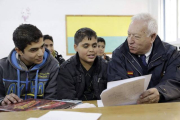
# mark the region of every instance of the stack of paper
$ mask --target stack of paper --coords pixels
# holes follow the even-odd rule
[[[102,92],[101,95],[101,99],[103,103],[104,106],[114,106],[123,105],[136,104],[137,100],[142,93],[146,90],[149,84],[150,78],[151,80],[151,75],[147,75],[145,76],[135,77],[133,78],[121,80],[110,82],[108,82],[107,89]]]
[[[103,114],[99,113],[88,113],[78,112],[62,111],[51,111],[42,116],[38,118],[30,118],[26,120],[96,120]]]

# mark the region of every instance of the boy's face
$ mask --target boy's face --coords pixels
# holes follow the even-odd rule
[[[97,55],[99,56],[103,56],[105,48],[105,46],[104,42],[98,42],[98,50]]]
[[[82,64],[85,63],[93,63],[96,57],[97,53],[97,39],[94,38],[96,37],[92,37],[91,40],[87,40],[89,39],[86,37],[77,45],[75,43],[74,48],[76,52],[78,52],[80,60]]]
[[[44,45],[43,38],[41,38],[40,37],[39,42],[35,43],[36,42],[32,42],[31,45],[26,45],[28,46],[24,49],[24,53],[20,50],[17,48],[15,48],[18,53],[20,56],[21,62],[22,60],[24,64],[28,66],[32,65],[33,64],[38,64],[42,63],[43,59],[44,52],[45,50]]]
[[[51,52],[51,55],[53,53],[54,49],[53,42],[49,39],[45,39],[44,42],[45,47]]]

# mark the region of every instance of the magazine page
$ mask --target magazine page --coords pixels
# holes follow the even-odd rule
[[[56,101],[51,100],[39,99],[31,99],[33,98],[25,100],[22,102],[18,103],[4,106],[0,106],[0,110],[3,111],[21,111],[36,110],[42,110],[57,109],[64,109],[71,108],[71,107],[76,105],[77,104],[68,102]]]

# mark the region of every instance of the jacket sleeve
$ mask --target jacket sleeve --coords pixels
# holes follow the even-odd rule
[[[0,103],[1,103],[5,96],[5,88],[3,83],[3,71],[0,65]],[[0,105],[1,105],[1,104]]]
[[[48,83],[46,85],[45,89],[45,93],[44,98],[47,99],[53,99],[51,100],[56,99],[57,91],[57,77],[59,69],[59,66],[56,66],[55,70],[50,73],[50,75]]]
[[[75,83],[70,73],[66,68],[62,67],[60,67],[60,68],[57,80],[57,99],[61,100],[62,99],[77,99],[76,96]]]
[[[180,98],[180,55],[178,51],[175,51],[166,64],[167,64],[167,66],[163,72],[164,72],[164,76],[162,78],[160,82],[156,87],[160,93],[161,95],[161,97],[160,102],[169,101],[174,101],[176,99]]]
[[[120,55],[119,54],[121,53],[118,53],[115,51],[114,50],[111,61],[108,62],[107,73],[108,77],[108,81],[112,81],[126,79],[127,77],[128,79],[127,74],[125,67],[124,61]]]

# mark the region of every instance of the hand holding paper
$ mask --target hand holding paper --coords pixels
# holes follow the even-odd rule
[[[137,102],[138,104],[151,103],[158,103],[160,98],[160,95],[157,89],[156,88],[153,88],[149,89],[142,93],[139,98]]]
[[[105,107],[106,106],[110,106],[123,105],[132,104],[136,104],[137,101],[140,95],[147,89],[151,76],[152,75],[147,75],[145,76],[135,77],[133,78],[121,80],[118,81],[108,82],[107,89],[102,92],[101,97],[102,101]]]

